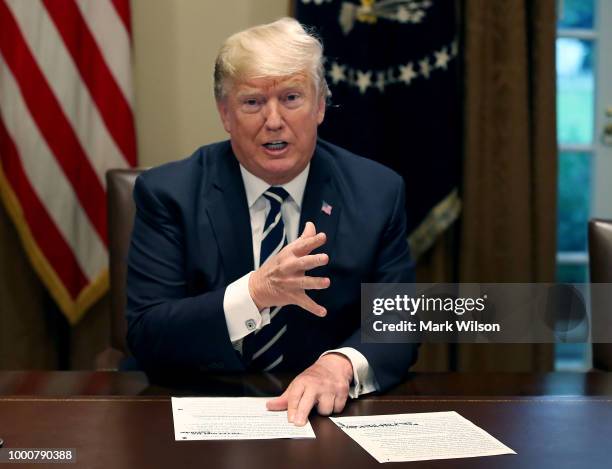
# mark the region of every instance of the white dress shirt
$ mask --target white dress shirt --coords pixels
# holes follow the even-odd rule
[[[248,286],[251,271],[244,276],[229,285],[226,289],[223,306],[230,339],[235,349],[242,354],[242,340],[249,334],[270,324],[270,309],[266,308],[260,312],[251,297]],[[247,171],[241,164],[240,166],[249,208],[252,236],[254,268],[258,267],[265,220],[270,208],[270,203],[262,194],[271,186]],[[299,222],[303,197],[310,166],[309,164],[297,177],[282,186],[290,196],[281,204],[281,213],[285,228],[288,244],[298,237]],[[328,351],[321,355],[334,352],[346,356],[351,362],[353,369],[353,382],[350,388],[349,397],[355,398],[362,394],[368,393],[379,389],[373,373],[366,358],[357,350],[351,347],[344,347]]]

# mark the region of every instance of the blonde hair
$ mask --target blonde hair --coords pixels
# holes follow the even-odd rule
[[[293,18],[282,18],[272,23],[256,26],[237,33],[226,39],[217,56],[214,73],[214,89],[215,97],[218,101],[224,98],[228,91],[228,86],[238,81],[256,78],[281,77],[304,73],[311,78],[319,95],[326,97],[330,94],[325,78],[323,63],[323,47],[320,41]]]

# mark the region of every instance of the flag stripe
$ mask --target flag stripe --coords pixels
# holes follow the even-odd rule
[[[114,79],[112,74],[85,21],[75,3],[71,2],[58,2],[51,0],[43,0],[45,6],[64,41],[80,72],[82,78],[89,90],[111,134],[128,162],[133,167],[136,163],[135,133],[132,112],[128,102]]]
[[[43,6],[39,2],[27,3],[20,0],[6,0],[42,72],[76,134],[82,147],[87,150],[87,155],[102,186],[106,185],[105,176],[107,169],[127,167],[127,163],[108,131],[87,89],[83,84],[77,69],[54,25]],[[44,42],[38,39],[44,37]]]
[[[125,27],[130,38],[132,34],[131,27],[131,17],[129,7],[129,3],[124,0],[112,0],[112,3],[115,8]]]
[[[12,71],[17,81],[25,102],[40,131],[74,189],[91,222],[106,246],[107,243],[104,190],[90,164],[88,159],[73,130],[62,111],[45,78],[38,67],[11,13],[4,2],[0,2],[0,50],[8,66]]]
[[[5,127],[3,119],[0,115],[0,159],[4,171],[11,184],[13,191],[19,199],[23,207],[28,207],[23,210],[23,215],[35,240],[50,264],[54,266],[56,273],[70,294],[75,298],[88,282],[78,265],[71,250],[58,230],[33,190],[21,164],[17,150]]]
[[[83,208],[77,201],[77,197],[42,136],[24,102],[23,97],[13,76],[0,55],[0,68],[4,69],[0,85],[0,114],[4,119],[6,129],[19,152],[22,168],[38,199],[44,203],[46,212],[73,252],[81,268],[89,279],[95,279],[106,266],[106,248],[91,224]],[[35,159],[30,155],[36,155]]]
[[[121,90],[131,107],[132,103],[130,48],[130,38],[116,10],[109,0],[77,0],[78,7],[102,54],[104,59]]]

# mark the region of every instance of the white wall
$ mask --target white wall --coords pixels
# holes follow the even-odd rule
[[[135,112],[140,166],[152,166],[187,156],[200,145],[227,138],[219,121],[214,101],[212,79],[214,60],[222,41],[231,34],[254,25],[269,22],[289,14],[289,0],[132,0]]]

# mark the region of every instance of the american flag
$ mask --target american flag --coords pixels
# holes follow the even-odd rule
[[[136,151],[131,82],[131,34],[129,0],[0,0],[0,195],[16,227],[32,265],[69,321],[74,324],[108,288],[105,173],[108,169],[136,166]]]
[[[330,204],[325,201],[322,201],[322,204],[321,211],[327,215],[330,216],[332,212],[332,208],[333,208]]]

